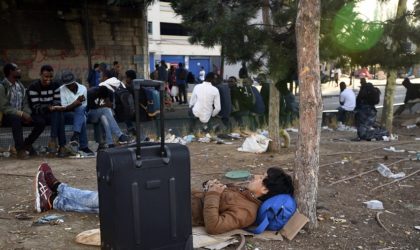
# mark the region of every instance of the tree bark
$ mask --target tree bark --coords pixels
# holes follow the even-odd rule
[[[279,115],[280,107],[280,94],[276,86],[275,82],[272,81],[270,74],[266,77],[270,80],[269,95],[269,105],[268,130],[271,141],[269,145],[268,151],[273,152],[279,152],[281,148],[280,135],[280,123],[279,119],[280,113]],[[262,10],[263,22],[265,25],[265,29],[269,31],[271,28],[270,5],[269,0],[264,0],[264,4]]]
[[[387,75],[387,79],[384,97],[382,114],[381,118],[381,122],[383,126],[387,129],[389,133],[392,133],[393,127],[392,125],[393,121],[393,112],[394,96],[396,85],[397,70],[389,70]]]
[[[318,186],[319,154],[319,148],[322,114],[322,104],[320,82],[319,59],[319,43],[320,21],[320,14],[321,4],[320,0],[299,0],[296,24],[296,33],[298,66],[300,93],[300,112],[299,131],[297,149],[295,160],[294,183],[296,191],[296,196],[299,210],[310,219],[309,229],[317,228],[316,206]]]
[[[389,133],[392,133],[393,127],[392,128],[393,118],[393,111],[394,97],[396,82],[397,74],[397,70],[394,68],[388,71],[387,77],[387,81],[385,89],[385,94],[383,103],[383,107],[381,119],[381,124],[387,129]],[[401,18],[405,13],[407,9],[407,0],[399,0],[398,3],[396,18],[397,19]],[[391,47],[393,51],[396,51],[397,42],[393,41]]]

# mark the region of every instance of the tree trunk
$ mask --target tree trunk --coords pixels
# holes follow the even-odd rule
[[[137,77],[140,78],[148,78],[149,74],[149,66],[148,68],[149,63],[148,44],[147,17],[147,5],[145,4],[139,4],[139,27],[138,31],[139,31],[138,37],[139,41],[139,45],[137,49],[136,48],[136,53],[138,57],[142,58],[142,59],[135,62],[136,63]]]
[[[270,82],[269,93],[269,102],[268,130],[271,141],[269,145],[268,151],[273,152],[279,152],[281,147],[280,136],[280,122],[279,120],[280,116],[279,112],[280,108],[280,94],[276,86],[275,82],[273,82],[270,75],[267,76]],[[265,25],[265,29],[270,30],[271,28],[270,5],[269,0],[264,0],[264,4],[262,10],[263,22]]]
[[[381,124],[390,132],[388,133],[392,133],[393,113],[394,96],[396,84],[397,72],[396,70],[389,70],[387,75],[387,79],[384,97],[383,103],[383,107],[381,119]]]
[[[298,6],[298,11],[296,23],[296,31],[297,49],[300,95],[300,112],[299,131],[297,149],[295,160],[294,183],[296,190],[296,196],[299,210],[310,219],[309,229],[317,228],[316,205],[318,186],[319,154],[319,148],[322,114],[322,104],[320,83],[319,60],[320,5],[320,0],[300,0]]]
[[[387,76],[387,81],[385,89],[385,93],[384,97],[382,114],[381,119],[381,124],[392,134],[393,113],[394,95],[397,75],[397,71],[395,68],[389,70]],[[401,18],[405,13],[407,9],[407,0],[399,0],[398,3],[396,18],[397,19]],[[393,51],[396,51],[396,46],[398,46],[397,42],[393,41],[391,47]]]

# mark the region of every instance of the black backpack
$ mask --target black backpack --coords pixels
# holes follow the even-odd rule
[[[115,116],[117,121],[120,122],[128,120],[133,118],[135,112],[134,109],[134,100],[132,95],[129,90],[121,85],[115,90]]]

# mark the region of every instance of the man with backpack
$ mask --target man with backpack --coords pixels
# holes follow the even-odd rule
[[[176,85],[178,86],[179,90],[179,95],[178,93],[179,100],[179,104],[187,104],[187,81],[188,72],[184,67],[183,63],[179,62],[178,67],[176,70]]]
[[[205,226],[207,232],[211,234],[221,234],[236,229],[244,228],[258,233],[265,229],[274,230],[280,230],[292,216],[296,209],[296,204],[293,197],[294,189],[291,177],[280,168],[272,167],[263,175],[255,175],[245,188],[229,184],[225,185],[216,180],[211,180],[203,183],[203,191],[192,191],[191,199],[192,205],[192,226]],[[35,209],[39,212],[44,212],[53,209],[64,211],[69,211],[95,213],[99,212],[98,192],[78,189],[58,181],[47,163],[43,163],[39,167],[35,179],[36,196]],[[250,228],[255,223],[256,229]]]
[[[361,140],[367,140],[369,141],[373,139],[378,140],[383,140],[383,136],[389,136],[389,132],[384,128],[376,124],[376,117],[377,111],[375,105],[379,103],[381,94],[380,90],[376,87],[374,87],[372,83],[369,82],[362,85],[360,89],[359,93],[356,99],[355,117],[358,136]]]

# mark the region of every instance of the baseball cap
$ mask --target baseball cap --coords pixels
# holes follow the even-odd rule
[[[61,80],[63,85],[68,85],[74,83],[76,81],[75,78],[74,74],[72,72],[68,71],[63,71],[61,76]]]

